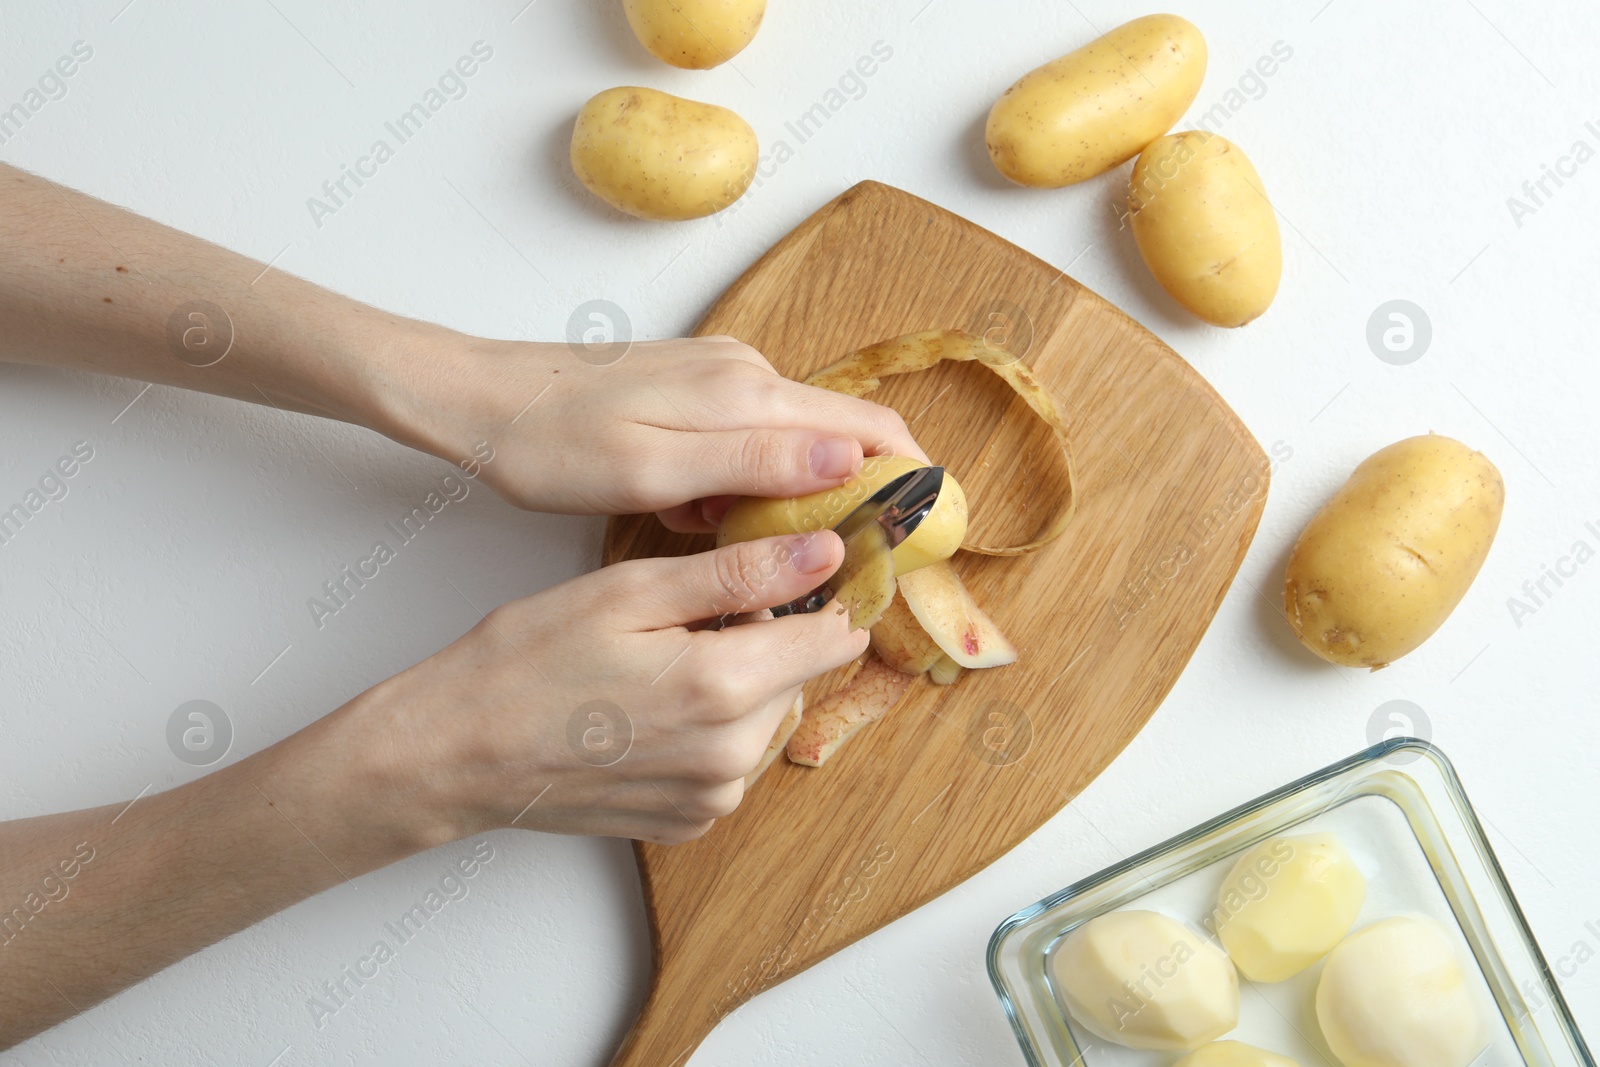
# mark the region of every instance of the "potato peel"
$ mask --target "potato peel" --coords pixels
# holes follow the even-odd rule
[[[847,542],[843,561],[829,583],[849,618],[849,627],[851,631],[875,626],[888,608],[896,592],[895,564],[884,528],[874,521]]]
[[[885,377],[926,370],[944,360],[981,362],[1006,383],[1052,431],[1060,447],[1067,472],[1067,498],[1042,534],[1024,544],[997,546],[964,541],[960,548],[982,555],[1018,556],[1033,552],[1059,537],[1073,518],[1076,501],[1075,474],[1066,427],[1053,398],[1028,366],[1011,353],[988,343],[985,339],[960,330],[936,330],[914,333],[870,345],[810,375],[804,383],[859,398],[876,391]]]
[[[786,748],[788,742],[798,727],[803,717],[804,707],[804,694],[797,694],[796,698],[778,725],[772,738],[758,766],[745,776],[744,787],[747,791]]]
[[[926,675],[932,683],[938,685],[951,685],[964,673],[965,669],[948,655],[942,655],[933,665]]]
[[[807,709],[797,728],[787,741],[786,752],[790,762],[818,768],[860,729],[882,717],[898,703],[915,676],[898,671],[872,653],[845,685],[831,693],[813,708]]]
[[[945,652],[917,620],[904,598],[897,589],[889,607],[882,617],[871,629],[871,646],[876,654],[891,666],[905,673],[916,675],[925,674]]]
[[[898,590],[915,620],[945,654],[962,667],[977,669],[1002,666],[1015,662],[1019,654],[1017,648],[978,605],[948,561],[942,561],[903,576],[899,579]]]

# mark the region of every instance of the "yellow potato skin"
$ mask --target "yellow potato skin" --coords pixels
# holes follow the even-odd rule
[[[926,465],[902,456],[866,457],[856,478],[840,487],[786,500],[748,497],[736,501],[727,511],[717,532],[717,546],[771,536],[831,528],[891,479]],[[959,548],[967,529],[968,505],[962,488],[947,471],[938,497],[931,511],[912,534],[893,550],[896,577],[947,558]]]
[[[1417,648],[1443,624],[1477,576],[1497,531],[1504,505],[1504,484],[1498,469],[1482,454],[1453,439],[1432,433],[1399,441],[1369,456],[1306,527],[1294,548],[1286,570],[1284,599],[1287,621],[1303,645],[1330,663],[1376,670]]]
[[[1223,138],[1203,131],[1187,131],[1154,140],[1141,154],[1131,174],[1128,198],[1130,226],[1144,261],[1163,288],[1192,314],[1213,325],[1236,328],[1253,320],[1269,307],[1278,289],[1282,271],[1281,239],[1276,217],[1259,176],[1240,148]]]
[[[1009,88],[994,104],[986,122],[985,137],[990,156],[1000,173],[1012,181],[1030,187],[1057,188],[1089,179],[1129,160],[1178,121],[1196,97],[1207,67],[1207,46],[1198,28],[1179,16],[1160,14],[1133,19],[1077,50],[1033,70]]]
[[[707,216],[725,208],[742,196],[753,178],[758,158],[758,142],[754,130],[734,112],[717,106],[681,98],[648,88],[624,86],[603,91],[588,101],[579,112],[571,140],[570,157],[575,176],[596,196],[625,213],[649,220],[684,220]]]
[[[671,65],[686,69],[709,69],[726,61],[746,47],[758,32],[766,10],[766,0],[624,0],[624,10],[630,26],[638,39],[654,56]]]

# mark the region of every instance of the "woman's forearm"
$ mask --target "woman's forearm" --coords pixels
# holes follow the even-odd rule
[[[192,389],[358,423],[384,431],[405,417],[406,393],[396,361],[412,337],[440,329],[377,310],[218,246],[0,163],[0,361],[69,367]]]
[[[355,721],[380,688],[281,743],[186,786],[121,804],[0,824],[0,1048],[12,1046],[182,958],[311,895],[457,835],[429,827],[404,775],[382,764],[383,745]]]
[[[836,487],[852,475],[864,453],[924,457],[898,414],[871,402],[791,382],[776,374],[760,353],[728,337],[581,346],[482,339],[378,310],[111,205],[0,163],[0,360],[70,367],[193,389],[364,425],[403,444],[459,464],[516,505],[537,510],[597,514],[655,511],[675,530],[713,530],[729,500],[736,495],[794,496]]]

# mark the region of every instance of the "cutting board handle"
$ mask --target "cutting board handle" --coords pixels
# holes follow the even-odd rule
[[[651,988],[640,1013],[611,1062],[611,1067],[682,1067],[721,1018],[693,988],[678,988],[659,972],[653,974]]]

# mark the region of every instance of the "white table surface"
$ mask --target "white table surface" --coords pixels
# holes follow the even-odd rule
[[[87,5],[8,5],[0,15],[0,108],[16,103],[79,40],[94,54],[0,149],[0,157],[386,308],[495,336],[556,339],[584,300],[614,300],[642,338],[687,332],[719,292],[789,228],[854,181],[872,177],[932,199],[1057,264],[1153,329],[1214,383],[1265,446],[1288,447],[1244,569],[1183,677],[1146,729],[1093,785],[1029,840],[956,890],[740,1009],[693,1055],[693,1065],[1020,1063],[981,961],[991,928],[1014,909],[1233,805],[1361,748],[1389,727],[1386,701],[1410,700],[1459,770],[1581,1023],[1600,1037],[1600,775],[1596,775],[1600,562],[1586,562],[1520,620],[1507,603],[1581,541],[1600,549],[1593,306],[1599,285],[1600,75],[1592,61],[1600,11],[1580,3],[1214,0],[1181,8],[1208,36],[1211,66],[1191,121],[1220,104],[1220,131],[1250,153],[1283,217],[1285,274],[1277,304],[1248,329],[1228,333],[1190,320],[1154,285],[1117,220],[1118,174],[1054,193],[1009,188],[988,165],[980,133],[989,104],[1016,76],[1144,10],[1108,0],[775,1],[757,40],[731,64],[707,73],[670,70],[636,45],[614,0],[315,3],[305,0],[105,0]],[[601,521],[520,514],[478,486],[320,631],[305,601],[449,469],[361,430],[157,387],[117,379],[0,367],[0,501],[11,504],[78,440],[96,457],[0,556],[0,815],[10,818],[110,802],[205,773],[176,760],[164,740],[167,718],[185,700],[213,700],[235,724],[230,761],[282,737],[457,636],[479,617],[449,583],[485,607],[595,566]],[[320,1030],[306,1005],[472,845],[443,848],[322,894],[185,961],[0,1059],[23,1064],[605,1064],[644,994],[648,948],[640,895],[626,844],[506,832],[490,835],[497,856],[433,924]],[[1428,646],[1377,675],[1331,670],[1299,650],[1271,602],[1295,533],[1357,461],[1384,444],[1431,428],[1483,448],[1504,471],[1509,497],[1500,536],[1470,596]],[[794,149],[728,217],[645,225],[603,210],[575,184],[564,159],[574,111],[594,91],[633,82],[735,107],[773,151],[781,138]],[[348,203],[317,227],[306,202],[480,40],[493,57]],[[1430,348],[1407,366],[1380,361],[1366,343],[1368,316],[1389,299],[1413,300],[1431,320]],[[803,145],[785,130],[880,41],[892,57]],[[1548,165],[1568,173],[1535,204],[1521,188]],[[1259,83],[1247,74],[1279,42],[1293,54]]]

